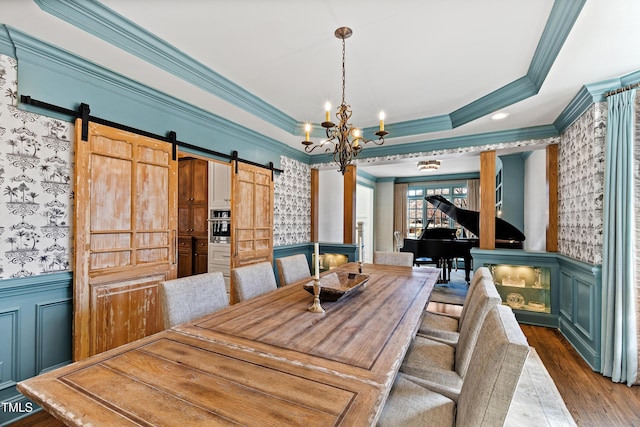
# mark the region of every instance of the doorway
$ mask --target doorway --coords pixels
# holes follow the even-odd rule
[[[373,228],[374,220],[374,189],[362,184],[356,184],[356,222],[358,223],[362,222],[363,228],[363,244],[364,248],[363,255],[363,261],[370,264],[373,260],[374,238],[374,232]]]

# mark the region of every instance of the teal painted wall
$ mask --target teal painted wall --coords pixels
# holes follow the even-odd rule
[[[502,194],[502,218],[516,227],[521,231],[524,231],[524,164],[525,160],[521,154],[512,154],[514,155],[501,156],[503,178],[502,183],[503,187]]]
[[[27,415],[38,408],[21,395],[15,388],[18,382],[67,364],[71,362],[72,291],[72,274],[67,272],[63,273],[46,274],[25,278],[4,280],[0,282],[0,402],[13,405],[0,405],[0,425],[5,425],[11,421]]]

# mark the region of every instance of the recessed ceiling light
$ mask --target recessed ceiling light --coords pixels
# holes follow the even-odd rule
[[[505,112],[500,112],[491,116],[491,119],[496,120],[500,120],[504,119],[509,116],[509,113]]]

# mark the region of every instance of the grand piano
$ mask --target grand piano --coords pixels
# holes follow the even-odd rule
[[[470,253],[471,247],[478,247],[480,234],[479,223],[479,212],[459,208],[440,195],[424,197],[437,209],[445,214],[478,238],[458,238],[457,234],[458,230],[454,228],[429,228],[430,218],[418,239],[404,239],[403,246],[400,250],[404,252],[412,252],[415,260],[428,259],[443,268],[443,280],[448,282],[453,259],[464,258],[465,279],[469,284],[472,257]],[[513,225],[502,219],[495,217],[495,248],[504,248],[521,249],[526,236]]]

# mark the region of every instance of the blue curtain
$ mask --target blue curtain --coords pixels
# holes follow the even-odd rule
[[[629,385],[636,383],[638,371],[638,340],[637,336],[635,291],[634,204],[633,172],[634,158],[634,110],[635,90],[630,90],[608,97],[608,116],[606,142],[604,208],[602,298],[602,374],[611,378],[615,382],[625,382]]]

